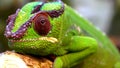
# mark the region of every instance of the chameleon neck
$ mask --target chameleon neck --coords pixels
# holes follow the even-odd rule
[[[100,44],[103,44],[101,46],[107,50],[111,52],[109,53],[113,53],[111,54],[118,56],[116,57],[120,58],[119,52],[116,48],[114,44],[110,41],[106,35],[94,27],[94,25],[93,25],[87,20],[80,15],[71,8],[69,6],[65,5],[66,9],[67,12],[68,10],[70,14],[69,15],[70,18],[71,16],[73,20],[71,21],[76,22],[77,25],[79,25],[81,29],[85,30],[85,31],[96,39],[97,39]],[[74,14],[74,18],[73,16]]]

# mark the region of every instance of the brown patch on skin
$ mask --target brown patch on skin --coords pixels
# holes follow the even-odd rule
[[[54,18],[58,17],[64,13],[64,3],[63,3],[60,1],[62,5],[61,9],[58,10],[46,11],[49,15],[50,17]],[[58,1],[59,1],[60,0],[58,0]]]
[[[32,14],[37,12],[41,10],[40,9],[44,4],[44,2],[40,5],[35,6],[33,11],[30,13]]]

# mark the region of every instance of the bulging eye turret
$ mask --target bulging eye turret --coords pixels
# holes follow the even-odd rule
[[[44,36],[48,34],[51,29],[51,25],[48,17],[48,14],[44,12],[40,12],[36,14],[33,19],[34,26],[34,30],[40,35]]]

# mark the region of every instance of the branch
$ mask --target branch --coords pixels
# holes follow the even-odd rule
[[[25,55],[19,54],[11,51],[7,51],[5,52],[0,54],[0,68],[52,68],[53,62],[45,58],[39,57],[41,58],[37,58],[29,55]]]

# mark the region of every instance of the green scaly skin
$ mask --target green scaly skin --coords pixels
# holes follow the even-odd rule
[[[13,38],[9,39],[9,43],[10,48],[14,49],[17,52],[31,54],[44,56],[52,54],[56,55],[57,57],[54,62],[53,68],[69,68],[75,66],[76,64],[80,64],[79,65],[75,67],[86,68],[111,68],[115,67],[118,68],[119,66],[119,62],[120,58],[119,54],[117,50],[114,46],[109,40],[102,32],[98,30],[86,20],[81,16],[77,15],[79,14],[71,8],[69,6],[65,5],[64,12],[63,14],[56,18],[51,18],[49,15],[49,20],[52,27],[51,31],[45,36],[41,36],[34,31],[33,26],[34,24],[32,23],[31,27],[28,28],[25,35],[20,39],[14,41],[17,41],[15,42],[11,42],[10,40],[14,40],[12,39]],[[29,3],[22,8],[18,14],[18,15],[15,21],[14,27],[12,31],[12,32],[16,32],[20,27],[25,22],[30,19],[31,16],[34,16],[34,14],[31,14],[32,11],[34,7],[35,6],[43,2],[31,2],[33,3]],[[62,6],[61,3],[57,2],[47,2],[49,3],[45,3],[42,7],[41,10],[48,10],[46,11],[53,10],[58,10]],[[87,35],[84,32],[88,33]],[[87,36],[88,34],[90,35],[88,36]]]

